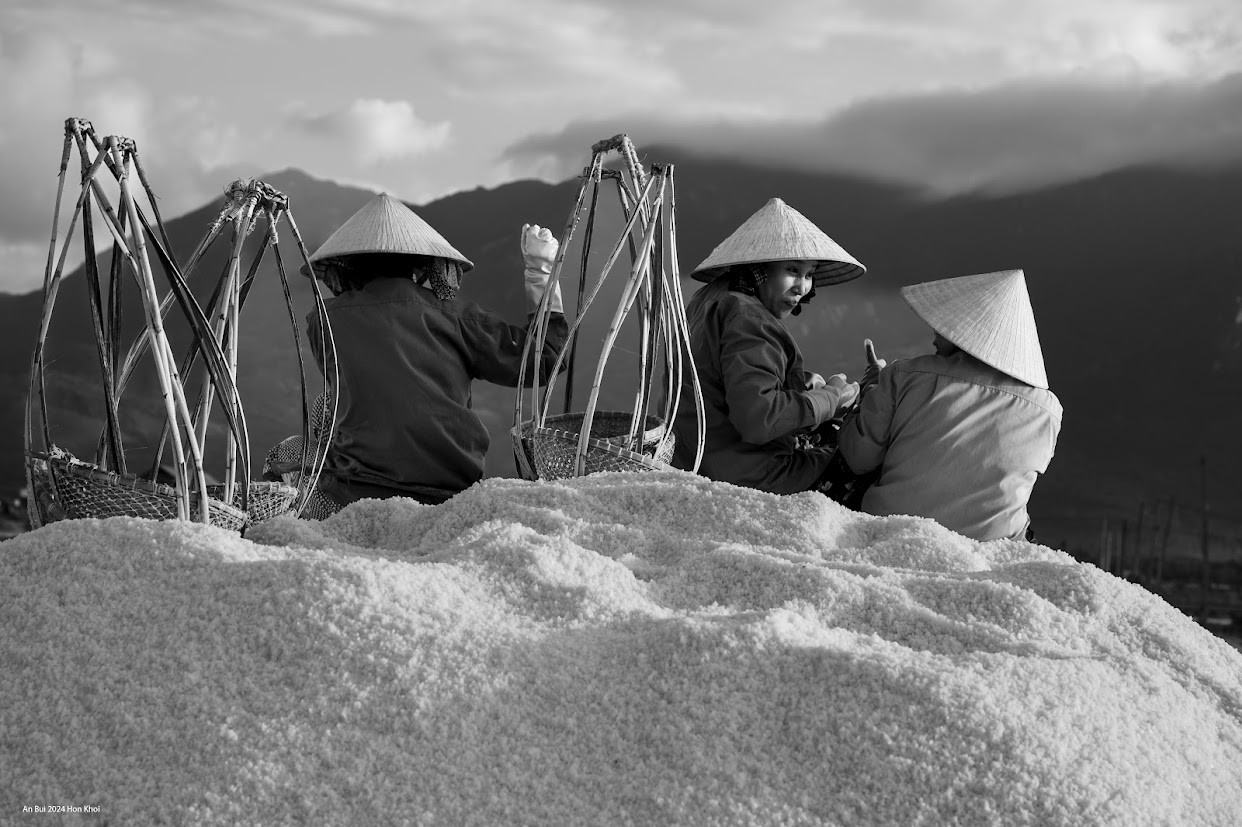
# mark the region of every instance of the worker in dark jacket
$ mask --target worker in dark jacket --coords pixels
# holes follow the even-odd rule
[[[799,313],[818,288],[862,276],[866,269],[808,219],[775,197],[724,240],[692,274],[692,278],[709,283],[694,295],[686,308],[692,351],[705,405],[705,441],[699,472],[710,478],[779,494],[788,494],[815,488],[827,470],[834,450],[809,443],[809,432],[834,417],[857,398],[859,386],[838,373],[827,380],[803,367],[802,353],[782,320]],[[692,384],[684,381],[675,424],[676,442],[672,465],[692,470],[697,447],[696,416]]]
[[[476,378],[511,387],[517,386],[527,330],[457,296],[462,275],[474,265],[402,202],[382,193],[354,214],[309,258],[316,274],[335,295],[325,303],[335,349],[339,392],[336,425],[318,487],[318,506],[303,516],[322,516],[360,498],[410,497],[428,504],[440,503],[482,479],[489,432],[471,406],[471,387]],[[532,314],[549,288],[552,312],[542,353],[534,355],[526,374],[528,383],[537,375],[545,382],[568,333],[558,286],[548,284],[558,244],[547,229],[526,225],[521,238],[527,311]],[[332,376],[331,365],[321,350],[318,319],[309,316],[311,348],[325,376]]]

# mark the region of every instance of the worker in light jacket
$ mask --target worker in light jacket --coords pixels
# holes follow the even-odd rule
[[[880,370],[873,386],[865,388],[856,415],[846,421],[839,435],[840,456],[854,474],[875,476],[861,498],[861,510],[876,515],[902,514],[928,517],[961,534],[982,541],[1004,538],[1033,538],[1027,507],[1035,483],[1052,461],[1061,425],[1063,408],[1049,386],[1024,273],[1017,269],[909,285],[900,291],[907,304],[933,329],[933,354],[896,361]]]

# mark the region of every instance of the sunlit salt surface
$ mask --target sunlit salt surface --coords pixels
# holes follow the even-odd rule
[[[813,494],[779,497],[671,473],[599,475],[559,485],[490,479],[436,508],[406,500],[362,501],[322,524],[280,518],[238,535],[194,524],[118,519],[53,524],[0,545],[0,823],[20,820],[23,805],[58,803],[101,808],[81,823],[554,824],[825,824],[1242,825],[1242,655],[1143,589],[1043,546],[1007,541],[979,545],[920,518],[859,516]]]

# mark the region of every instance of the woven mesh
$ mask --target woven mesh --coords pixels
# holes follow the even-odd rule
[[[54,508],[42,508],[46,520],[127,516],[161,520],[177,519],[178,492],[176,488],[130,475],[120,475],[81,461],[58,449],[50,457],[28,456],[35,485]],[[210,524],[237,532],[254,522],[288,512],[296,499],[297,489],[277,482],[251,482],[249,490],[249,511],[239,509],[240,491],[235,492],[233,503],[226,503],[217,498],[223,495],[224,485],[208,486],[208,508]],[[191,494],[192,511],[197,514],[197,495]],[[52,482],[50,475],[55,472],[56,496],[52,498]]]
[[[648,429],[642,434],[641,454],[623,447],[628,438],[632,414],[618,411],[597,411],[593,418],[585,461],[585,474],[607,471],[645,471],[666,469],[673,452],[674,442],[672,435],[665,436],[665,426],[658,417],[648,416],[645,423]],[[525,454],[533,470],[532,479],[556,480],[576,477],[579,438],[585,413],[571,413],[545,418],[543,427],[535,428],[530,421],[523,424],[522,450],[518,456]]]
[[[287,482],[291,482],[298,474],[301,469],[303,450],[303,439],[299,434],[287,438],[271,448],[265,458],[262,472],[264,476],[275,474],[280,476]]]
[[[311,494],[300,515],[300,519],[309,520],[323,520],[341,510],[344,506],[326,495],[317,488]]]
[[[291,512],[296,503],[299,489],[283,483],[268,481],[253,481],[249,483],[247,517],[247,525],[255,523]],[[208,492],[210,497],[222,501],[225,485],[209,485]],[[231,505],[240,509],[240,487],[236,487]]]
[[[296,485],[304,472],[309,474],[309,469],[302,469],[303,447],[304,441],[300,435],[294,435],[283,440],[271,448],[266,456],[263,468],[263,475],[278,475],[290,486]],[[325,494],[317,486],[311,493],[300,515],[301,519],[322,520],[342,509],[343,505]],[[321,393],[312,404],[311,423],[312,438],[317,442],[329,425],[325,397]],[[309,455],[312,461],[322,445],[314,444]],[[291,506],[286,513],[292,513],[296,507],[296,501]]]

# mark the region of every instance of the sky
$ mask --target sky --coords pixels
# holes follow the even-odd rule
[[[0,291],[26,292],[42,281],[65,121],[70,115],[91,120],[99,134],[133,137],[167,218],[202,205],[234,178],[297,167],[315,176],[384,191],[418,204],[464,189],[533,177],[558,181],[580,170],[594,141],[623,130],[640,146],[669,141],[713,155],[815,170],[838,170],[910,184],[934,194],[1037,187],[1140,162],[1204,165],[1242,156],[1242,3],[1234,0],[601,0],[266,0],[0,0]]]

